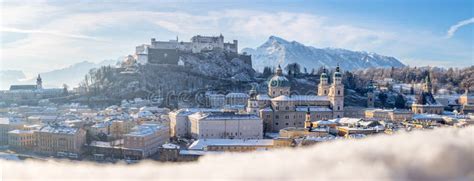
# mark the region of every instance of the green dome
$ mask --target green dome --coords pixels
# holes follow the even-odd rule
[[[277,75],[273,76],[270,80],[268,84],[270,85],[268,86],[275,87],[290,87],[290,83],[288,79],[284,76],[280,75]]]
[[[320,77],[323,78],[328,78],[328,75],[327,74],[323,72]]]

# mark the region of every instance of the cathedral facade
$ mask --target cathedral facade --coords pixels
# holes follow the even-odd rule
[[[276,132],[283,128],[292,127],[296,127],[303,128],[306,118],[310,119],[311,121],[324,120],[343,117],[344,109],[344,86],[342,83],[342,74],[338,66],[333,76],[331,85],[329,82],[329,76],[325,73],[321,73],[320,82],[317,89],[318,95],[291,95],[291,83],[283,74],[280,66],[277,67],[276,73],[268,82],[268,94],[257,94],[257,91],[253,88],[250,92],[250,97],[247,104],[247,112],[258,115],[263,120],[264,126],[264,131],[269,132]]]

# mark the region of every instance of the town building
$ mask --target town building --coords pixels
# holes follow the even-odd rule
[[[263,133],[262,120],[258,116],[251,114],[237,114],[233,112],[198,112],[189,116],[190,123],[191,129],[191,137],[197,139],[259,139],[263,137]]]
[[[468,89],[466,89],[465,93],[459,97],[459,103],[461,106],[461,112],[465,114],[472,113],[474,113],[474,96],[469,94],[468,91]]]
[[[36,140],[34,132],[36,131],[32,130],[20,130],[16,129],[18,130],[13,130],[8,132],[8,142],[9,148],[17,150],[32,150],[36,144]]]
[[[189,115],[191,115],[198,112],[205,112],[203,113],[212,112],[222,112],[222,109],[218,109],[196,108],[187,108],[185,109],[180,109],[169,113],[170,125],[170,133],[171,137],[175,138],[176,137],[185,137],[190,138],[191,136],[191,125],[189,117]]]
[[[36,140],[36,144],[35,149],[38,153],[50,155],[74,157],[78,157],[82,152],[82,148],[86,142],[86,133],[83,129],[79,128],[75,128],[58,125],[47,125],[34,132]]]
[[[169,132],[169,127],[156,124],[144,124],[135,126],[133,131],[129,133],[124,135],[124,142],[123,147],[127,149],[140,150],[142,154],[140,158],[144,158],[155,154],[160,146],[168,142],[170,137]]]
[[[340,118],[344,116],[344,86],[342,83],[342,74],[338,65],[332,79],[332,83],[329,85],[329,77],[325,72],[321,74],[320,81],[317,91],[319,95],[290,95],[291,91],[291,83],[283,74],[281,67],[277,66],[276,73],[268,82],[268,94],[256,94],[254,89],[251,90],[250,97],[247,104],[247,113],[256,114],[264,121],[264,128],[265,132],[277,132],[282,129],[288,127],[297,127],[302,128],[305,120],[305,114],[309,107],[311,115],[311,120],[325,120],[333,118]]]

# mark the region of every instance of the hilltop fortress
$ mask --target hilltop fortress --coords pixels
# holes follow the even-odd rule
[[[238,41],[234,39],[232,43],[225,43],[222,33],[220,36],[205,36],[197,35],[192,37],[190,42],[179,41],[178,37],[176,37],[176,40],[162,41],[158,41],[153,37],[150,44],[145,44],[137,46],[134,57],[139,64],[173,64],[178,65],[183,63],[181,59],[181,55],[188,54],[196,54],[205,52],[216,51],[225,53],[227,60],[231,60],[234,58],[238,58],[242,60],[247,64],[251,65],[252,64],[250,55],[242,54],[238,54]]]

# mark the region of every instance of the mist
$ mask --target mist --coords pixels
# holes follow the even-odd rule
[[[266,152],[230,153],[201,157],[198,162],[180,163],[163,163],[147,161],[132,165],[118,164],[102,164],[73,161],[26,161],[22,162],[6,161],[1,162],[1,175],[4,180],[146,180],[155,179],[166,180],[170,179],[199,180],[260,180],[264,179],[275,180],[332,180],[336,179],[371,180],[474,180],[474,127],[466,128],[443,128],[427,131],[417,131],[392,135],[381,135],[358,140],[343,140],[318,144],[310,147],[279,149]]]

